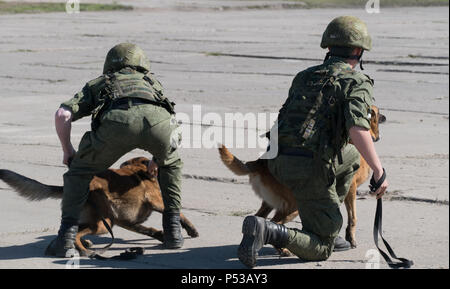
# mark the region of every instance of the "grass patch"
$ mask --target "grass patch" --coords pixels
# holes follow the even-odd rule
[[[291,0],[297,2],[304,2],[307,6],[312,8],[329,7],[364,7],[369,0]],[[395,7],[418,6],[449,6],[449,0],[380,0],[380,7]]]
[[[255,212],[251,211],[231,211],[233,212],[229,213],[229,216],[244,217],[250,215],[251,215]]]
[[[66,3],[58,3],[42,2],[38,3],[24,2],[8,2],[0,1],[0,14],[10,14],[33,13],[38,13],[61,12],[66,12]],[[117,4],[118,3],[108,4],[84,3],[80,3],[80,11],[103,11],[132,10],[133,8],[132,6]]]
[[[448,6],[449,0],[380,0],[380,7],[394,7],[417,6]],[[311,7],[329,7],[356,6],[360,6],[364,7],[369,0],[300,0],[306,4]],[[299,0],[293,0],[296,1],[301,1]]]
[[[202,52],[207,56],[223,56],[223,53],[217,52]]]
[[[293,3],[293,5],[285,4],[286,8],[292,7],[293,8],[336,8],[359,7],[364,7],[369,0],[287,0]],[[396,7],[419,6],[425,7],[428,6],[449,6],[449,0],[380,0],[380,8],[387,7]],[[272,5],[263,5],[259,6],[255,5],[256,6],[249,6],[246,8],[253,9],[259,8],[261,9],[268,8]],[[271,0],[275,3],[281,0]],[[234,0],[239,1],[241,0]]]
[[[31,52],[36,52],[34,50],[28,49],[18,49],[12,52],[28,53]]]

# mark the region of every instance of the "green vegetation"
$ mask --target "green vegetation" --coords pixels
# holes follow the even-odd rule
[[[346,7],[365,6],[368,0],[290,0],[292,1],[305,3],[309,8],[336,7]],[[380,0],[380,7],[391,7],[414,6],[449,6],[449,0]]]
[[[336,8],[359,7],[365,7],[369,0],[283,0],[284,2],[289,1],[293,4],[283,4],[284,7],[289,8]],[[379,0],[381,8],[384,7],[395,7],[418,6],[449,6],[449,0]],[[270,8],[273,6],[269,4],[262,5],[252,5],[246,7],[249,9],[261,9]],[[280,2],[280,0],[272,0],[273,3]],[[241,1],[239,0],[233,0],[236,1]]]
[[[254,214],[254,211],[231,211],[233,212],[229,213],[229,216],[243,217]]]
[[[37,13],[60,12],[66,12],[66,3],[59,3],[41,2],[37,3],[27,2],[8,2],[0,1],[0,14],[8,14],[31,13]],[[132,10],[134,7],[114,3],[112,4],[81,3],[80,4],[80,11],[105,11],[128,10]]]
[[[202,52],[207,56],[223,56],[223,53],[217,52]]]
[[[0,14],[36,13],[61,12],[66,12],[66,4],[63,0],[61,3],[41,2],[5,2],[0,0]],[[326,8],[359,7],[364,7],[369,0],[286,0],[291,2],[293,4],[282,4],[287,8]],[[380,0],[381,8],[386,7],[422,6],[449,6],[449,0]],[[105,11],[128,10],[133,10],[132,6],[118,4],[113,2],[112,4],[88,3],[80,3],[80,11]],[[261,9],[270,8],[273,6],[266,4],[264,5],[251,5],[246,8],[250,9]],[[281,0],[271,0],[275,3]],[[226,9],[230,7],[222,7]]]

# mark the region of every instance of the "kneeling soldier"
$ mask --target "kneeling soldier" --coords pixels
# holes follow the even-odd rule
[[[257,252],[266,244],[288,249],[300,258],[306,260],[327,260],[335,249],[343,250],[350,247],[350,244],[338,236],[343,222],[339,207],[345,198],[354,175],[359,167],[360,153],[374,172],[374,180],[380,180],[384,171],[377,154],[369,131],[373,81],[367,76],[354,70],[355,66],[360,63],[363,52],[371,49],[371,40],[365,23],[356,17],[345,16],[334,19],[328,26],[322,37],[321,47],[330,49],[323,64],[306,69],[296,76],[289,91],[289,96],[279,113],[277,122],[279,154],[276,158],[268,161],[269,169],[279,182],[290,188],[296,198],[300,217],[302,222],[302,230],[288,228],[251,215],[245,219],[242,227],[243,237],[238,250],[238,257],[247,267],[255,267]],[[378,199],[383,195],[389,184],[385,181],[376,192]],[[348,143],[351,138],[353,145]]]

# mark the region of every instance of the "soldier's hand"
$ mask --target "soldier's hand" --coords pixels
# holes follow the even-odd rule
[[[73,147],[67,151],[64,151],[63,160],[63,164],[69,167],[72,160],[76,153],[75,149]]]
[[[158,173],[158,166],[155,161],[151,160],[150,159],[148,166],[148,172],[152,177],[156,177]]]
[[[377,197],[375,198],[378,199],[379,199],[383,197],[383,196],[386,192],[389,185],[389,184],[386,178],[383,183],[381,185],[376,191],[371,194]],[[374,174],[373,176],[376,181],[380,180],[380,179],[383,174],[383,172],[374,172]]]
[[[388,180],[385,180],[378,190],[374,193],[372,194],[376,196],[376,199],[378,199],[382,198],[385,193],[386,193],[387,189],[387,188],[389,185],[387,181]]]

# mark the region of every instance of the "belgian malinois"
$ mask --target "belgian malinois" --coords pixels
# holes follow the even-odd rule
[[[293,194],[287,187],[279,183],[270,172],[267,165],[267,160],[259,159],[255,161],[243,162],[237,158],[224,146],[219,148],[220,157],[223,162],[231,171],[237,175],[248,175],[250,184],[255,193],[263,200],[260,208],[255,215],[266,218],[274,208],[276,211],[271,221],[281,224],[284,224],[293,220],[298,214],[297,207],[297,203]],[[348,224],[346,230],[346,240],[350,242],[352,247],[356,247],[355,230],[356,232],[356,200],[357,188],[368,179],[370,172],[370,168],[365,160],[361,156],[360,161],[360,166],[354,176],[348,193],[345,199],[345,203],[348,217]],[[385,122],[387,117],[379,113],[379,109],[375,106],[371,106],[371,127],[370,131],[373,141],[379,141],[379,131],[378,124]],[[281,254],[288,254],[287,250],[282,250]]]
[[[161,193],[157,179],[147,172],[148,159],[143,157],[137,157],[122,163],[119,169],[109,169],[95,175],[90,183],[88,199],[82,211],[79,223],[79,231],[76,237],[75,244],[81,256],[93,256],[94,252],[88,249],[92,244],[90,241],[82,239],[85,235],[98,235],[108,233],[104,220],[111,228],[114,224],[128,230],[149,236],[163,242],[163,232],[154,228],[140,225],[145,222],[153,211],[163,213],[164,207]],[[46,185],[11,171],[0,169],[0,178],[10,186],[20,195],[32,201],[36,201],[50,198],[61,199],[63,194],[63,187]],[[181,213],[181,224],[191,238],[200,236],[192,223]]]

